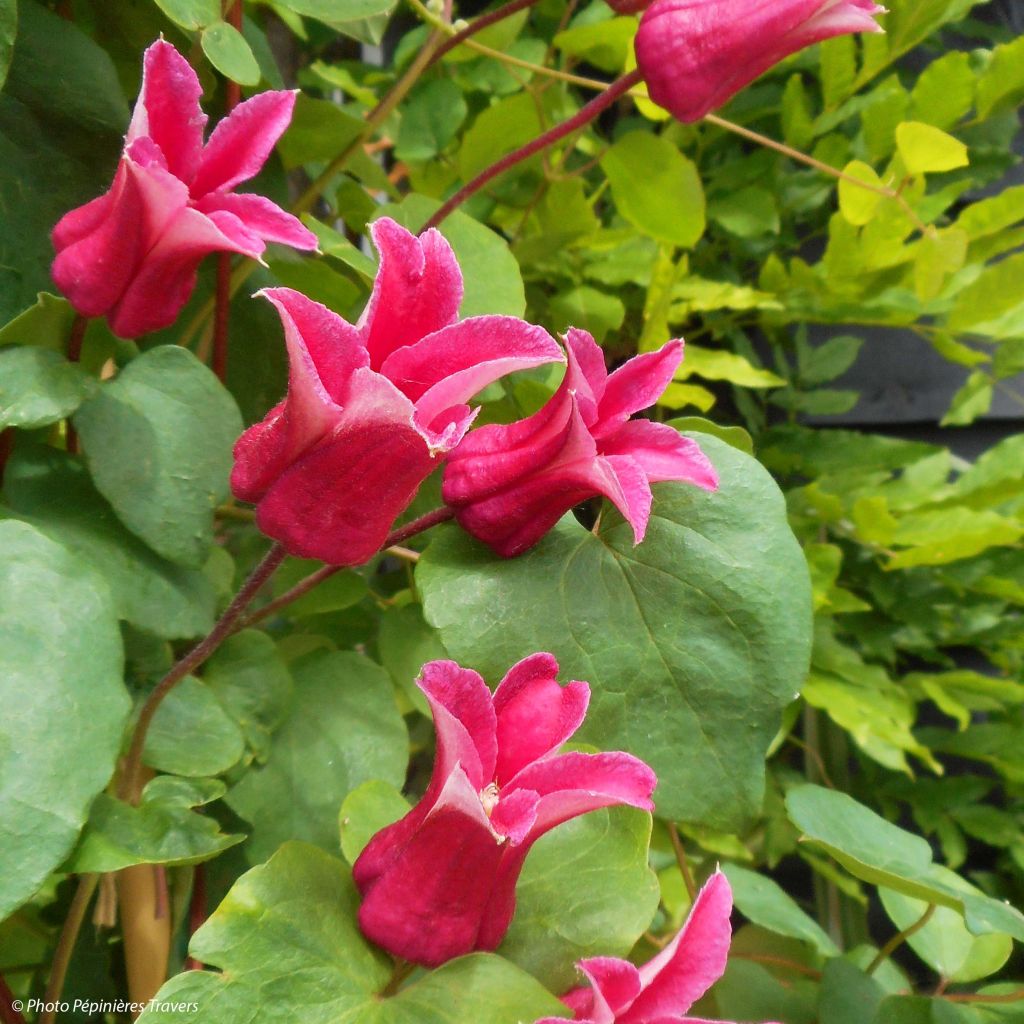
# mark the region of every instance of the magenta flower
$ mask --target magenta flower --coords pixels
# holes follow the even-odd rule
[[[552,828],[585,812],[620,803],[649,810],[656,779],[650,767],[627,753],[554,753],[583,722],[591,692],[586,682],[573,682],[563,688],[555,680],[559,665],[551,654],[537,653],[513,665],[492,696],[479,674],[446,660],[426,664],[417,682],[430,703],[438,739],[432,776],[425,795],[405,817],[375,835],[354,865],[353,878],[364,898],[357,918],[364,935],[396,956],[431,968],[473,950],[493,951],[504,937],[514,912],[516,882],[532,843]]]
[[[464,436],[477,412],[464,403],[483,387],[510,372],[564,359],[558,344],[542,329],[510,316],[482,316],[456,321],[462,294],[461,273],[449,244],[435,229],[418,238],[385,217],[370,228],[382,258],[371,298],[358,327],[291,289],[275,288],[262,293],[275,305],[283,322],[290,363],[288,397],[237,440],[231,484],[237,498],[257,503],[257,522],[263,532],[283,543],[292,554],[350,566],[363,563],[378,551],[395,519],[411,501],[420,483]]]
[[[577,964],[591,985],[573,990],[562,998],[576,1016],[572,1018],[544,1018],[534,1024],[660,1024],[727,1024],[687,1016],[687,1011],[724,974],[731,938],[730,917],[732,906],[731,889],[724,874],[716,872],[698,894],[683,928],[659,954],[640,968],[625,960],[607,957],[591,958]]]
[[[655,0],[644,13],[635,40],[637,63],[651,98],[683,122],[695,121],[721,105],[772,66],[797,51],[825,39],[849,33],[882,31],[873,16],[885,11],[871,0]]]
[[[668,385],[683,356],[683,342],[673,340],[656,352],[635,357],[608,376],[601,350],[588,333],[572,328],[567,333],[568,366],[564,380],[553,398],[533,417],[508,425],[487,425],[472,433],[450,456],[444,473],[443,496],[463,528],[507,558],[531,548],[571,507],[599,493],[613,502],[632,525],[636,544],[644,538],[652,503],[650,483],[669,480],[685,481],[711,491],[717,487],[717,473],[696,444],[668,426],[644,420],[629,420],[630,415],[653,404]]]
[[[171,324],[190,297],[202,257],[221,250],[260,258],[267,242],[277,242],[305,250],[317,249],[316,237],[292,216],[261,195],[232,193],[234,186],[256,175],[291,120],[295,93],[269,90],[242,103],[218,125],[204,147],[203,133],[207,118],[198,104],[202,89],[194,70],[172,45],[160,39],[145,51],[142,89],[125,139],[125,147],[110,191],[63,216],[51,234],[57,255],[52,268],[53,278],[78,313],[90,317],[107,316],[112,332],[130,339]]]

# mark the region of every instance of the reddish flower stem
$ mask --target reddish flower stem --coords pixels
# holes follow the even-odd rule
[[[320,584],[346,567],[335,565],[325,565],[304,578],[292,587],[244,619],[237,628],[246,628],[273,616],[282,608],[297,600]],[[453,510],[445,506],[424,515],[393,531],[385,540],[381,549],[386,550],[434,526],[451,519],[454,515]]]
[[[439,225],[452,212],[495,177],[587,124],[612,105],[632,87],[642,81],[642,76],[637,69],[614,82],[603,92],[582,107],[576,115],[545,132],[524,146],[503,157],[480,173],[445,202],[424,226],[424,230]]]
[[[234,630],[235,625],[245,609],[284,559],[286,552],[281,545],[275,544],[258,564],[207,637],[198,644],[172,667],[150,694],[143,705],[134,729],[129,750],[124,763],[119,789],[119,797],[137,805],[141,792],[141,777],[142,759],[147,733],[156,712],[165,697],[179,682],[204,662]]]
[[[75,363],[80,361],[85,332],[88,325],[88,319],[80,314],[75,315],[68,338],[67,353],[68,360]],[[68,453],[77,454],[79,450],[78,436],[69,419],[66,424],[66,446]]]
[[[99,876],[94,873],[79,875],[77,887],[61,932],[51,965],[51,970],[43,998],[47,1005],[38,1018],[38,1024],[54,1024],[56,1017],[55,1004],[59,1002],[75,944],[93,894],[97,888]]]
[[[214,324],[211,368],[222,383],[226,381],[229,334],[229,323],[231,292],[231,253],[220,253],[217,257]],[[242,28],[242,0],[226,0],[224,12],[225,20],[240,32]],[[229,78],[225,83],[225,115],[229,114],[240,103],[241,93],[239,84]]]
[[[502,20],[522,10],[535,5],[540,0],[509,0],[511,1],[493,11],[475,19],[469,24],[446,40],[431,57],[426,67],[430,67],[458,45],[485,28]]]
[[[25,1019],[21,1013],[13,1007],[15,996],[0,973],[0,1023],[5,1024],[25,1024]]]

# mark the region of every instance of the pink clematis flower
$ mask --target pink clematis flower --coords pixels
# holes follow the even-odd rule
[[[317,238],[295,218],[261,195],[232,193],[235,185],[256,175],[291,120],[296,94],[286,91],[266,91],[242,103],[218,125],[204,147],[203,132],[207,120],[198,103],[202,90],[194,70],[172,45],[160,39],[145,51],[142,91],[126,135],[124,150],[110,191],[63,216],[51,234],[57,254],[52,269],[54,279],[77,312],[88,317],[107,316],[112,332],[130,339],[171,324],[190,297],[202,257],[221,250],[260,258],[267,242],[277,242],[305,250],[316,250]]]
[[[608,375],[601,350],[587,332],[570,328],[566,337],[569,362],[564,380],[551,400],[534,416],[509,425],[488,425],[474,432],[451,455],[445,469],[442,494],[462,527],[505,557],[516,556],[536,543],[571,507],[599,493],[609,498],[632,525],[636,544],[644,538],[652,503],[651,482],[672,480],[685,481],[711,491],[717,487],[717,473],[696,444],[668,426],[644,420],[628,420],[632,414],[653,404],[668,385],[684,354],[682,341],[672,341],[656,352],[639,355]]]
[[[424,797],[405,817],[375,835],[354,865],[353,878],[364,898],[357,918],[364,935],[396,956],[431,968],[473,950],[494,951],[506,933],[515,909],[515,885],[531,845],[550,829],[578,815],[606,806],[625,804],[649,810],[656,779],[649,767],[628,753],[553,753],[574,733],[584,719],[591,691],[585,682],[572,682],[563,688],[555,680],[559,665],[551,654],[537,652],[512,667],[492,696],[479,674],[446,660],[425,664],[418,682],[432,708],[438,745],[431,779]]]
[[[684,122],[696,121],[723,104],[745,86],[786,57],[810,45],[832,37],[851,33],[883,31],[873,17],[885,10],[870,0],[654,0],[644,13],[634,42],[639,71],[647,84],[650,98]]]
[[[640,968],[619,958],[601,957],[581,961],[578,966],[591,985],[573,990],[562,998],[576,1016],[572,1018],[544,1018],[534,1024],[660,1024],[728,1024],[687,1016],[687,1012],[724,973],[731,939],[730,917],[732,906],[731,889],[724,874],[716,872],[697,895],[688,918],[680,932],[656,957]]]
[[[382,259],[369,303],[357,327],[297,292],[281,287],[262,292],[276,307],[283,322],[290,363],[288,396],[236,442],[231,485],[237,498],[257,503],[257,522],[263,532],[283,543],[292,554],[350,566],[365,562],[379,550],[391,525],[412,499],[420,483],[464,436],[477,412],[464,403],[483,387],[508,373],[564,358],[559,347],[546,331],[510,316],[482,316],[456,321],[463,285],[459,268],[448,242],[434,229],[417,238],[393,221],[383,217],[370,227]]]

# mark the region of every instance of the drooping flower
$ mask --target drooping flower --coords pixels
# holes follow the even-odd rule
[[[576,1016],[572,1018],[544,1018],[534,1024],[650,1024],[728,1024],[686,1016],[689,1009],[724,974],[731,938],[730,918],[732,906],[731,889],[724,874],[716,872],[697,895],[688,918],[679,933],[658,955],[641,967],[617,958],[601,957],[584,960],[577,965],[591,984],[571,991],[562,999]]]
[[[882,31],[874,16],[885,11],[871,0],[654,0],[645,10],[635,40],[636,62],[652,99],[683,122],[696,121],[718,107],[776,63],[803,48],[832,37],[852,33]],[[633,12],[647,5],[631,6]]]
[[[683,356],[683,342],[673,340],[656,352],[635,356],[609,376],[599,347],[587,332],[571,328],[567,334],[568,366],[564,380],[551,400],[534,416],[509,425],[489,425],[472,432],[450,456],[444,473],[443,496],[462,527],[505,557],[516,556],[533,545],[573,506],[594,495],[605,495],[632,525],[636,544],[644,538],[652,504],[651,483],[670,480],[685,481],[711,491],[717,487],[717,473],[695,442],[668,426],[644,420],[629,420],[630,415],[653,404],[668,385]]]
[[[336,564],[359,565],[376,554],[394,521],[412,499],[419,485],[466,433],[477,411],[464,404],[484,386],[511,372],[563,359],[559,345],[542,329],[510,316],[483,316],[456,320],[462,293],[461,272],[448,242],[435,229],[416,237],[390,219],[381,218],[370,229],[382,259],[368,306],[357,326],[297,292],[282,287],[263,291],[282,318],[290,365],[288,396],[238,439],[230,485],[238,498],[257,503],[257,522],[263,532],[283,543],[291,553]]]
[[[52,269],[54,279],[77,312],[88,317],[107,316],[112,332],[129,339],[170,325],[191,296],[201,258],[219,250],[259,258],[270,241],[305,250],[316,250],[317,238],[295,218],[261,195],[232,192],[233,187],[257,174],[290,122],[296,94],[289,91],[265,91],[240,104],[220,123],[204,146],[203,135],[207,118],[198,104],[202,89],[193,69],[171,44],[161,39],[145,50],[142,86],[112,187],[107,193],[64,215],[51,234],[57,254]]]
[[[552,655],[538,652],[513,665],[492,696],[480,675],[447,660],[425,664],[418,682],[431,707],[438,741],[432,776],[425,795],[405,817],[375,835],[354,865],[353,878],[363,897],[358,919],[363,934],[396,956],[430,967],[475,950],[494,951],[505,935],[514,913],[516,882],[530,847],[540,836],[569,819],[596,809],[621,803],[649,810],[656,779],[650,767],[627,753],[555,753],[583,722],[591,692],[585,682],[556,683],[558,664]]]

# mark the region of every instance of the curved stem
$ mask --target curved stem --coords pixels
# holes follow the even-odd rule
[[[895,935],[882,947],[866,969],[866,973],[870,975],[887,959],[891,956],[893,952],[909,938],[926,925],[936,910],[936,904],[929,904],[919,919]]]
[[[237,625],[236,629],[246,628],[273,616],[282,608],[292,603],[347,566],[325,565],[304,578],[288,590],[248,616]],[[454,517],[454,511],[445,505],[391,532],[385,540],[381,550],[385,552],[413,536]],[[409,557],[412,553],[399,548],[399,557]]]
[[[495,177],[590,122],[643,79],[637,69],[614,82],[602,93],[588,103],[575,115],[532,140],[524,146],[508,154],[484,170],[446,201],[424,226],[424,230],[438,225],[453,211]]]
[[[76,941],[86,914],[89,902],[98,884],[99,875],[94,873],[81,875],[59,938],[44,996],[45,1007],[38,1019],[39,1024],[54,1024],[56,1016],[56,1005],[60,1000],[66,976]]]
[[[480,31],[520,11],[535,5],[540,0],[509,0],[511,1],[489,13],[476,18],[462,29],[457,31],[446,40],[432,55],[426,67],[430,67],[457,46]]]
[[[1024,987],[1011,992],[1003,994],[944,994],[940,997],[950,1002],[971,1003],[979,1003],[1006,1004],[1024,1001]]]
[[[245,609],[284,559],[286,552],[280,544],[275,544],[255,568],[209,634],[171,668],[146,699],[135,725],[119,788],[119,796],[130,803],[137,804],[141,791],[141,775],[142,759],[147,733],[156,712],[165,697],[179,682],[203,663],[234,630],[235,625]]]
[[[695,900],[697,893],[697,887],[691,871],[685,849],[677,827],[674,822],[668,822],[668,830],[671,842],[684,883],[691,901]]]

